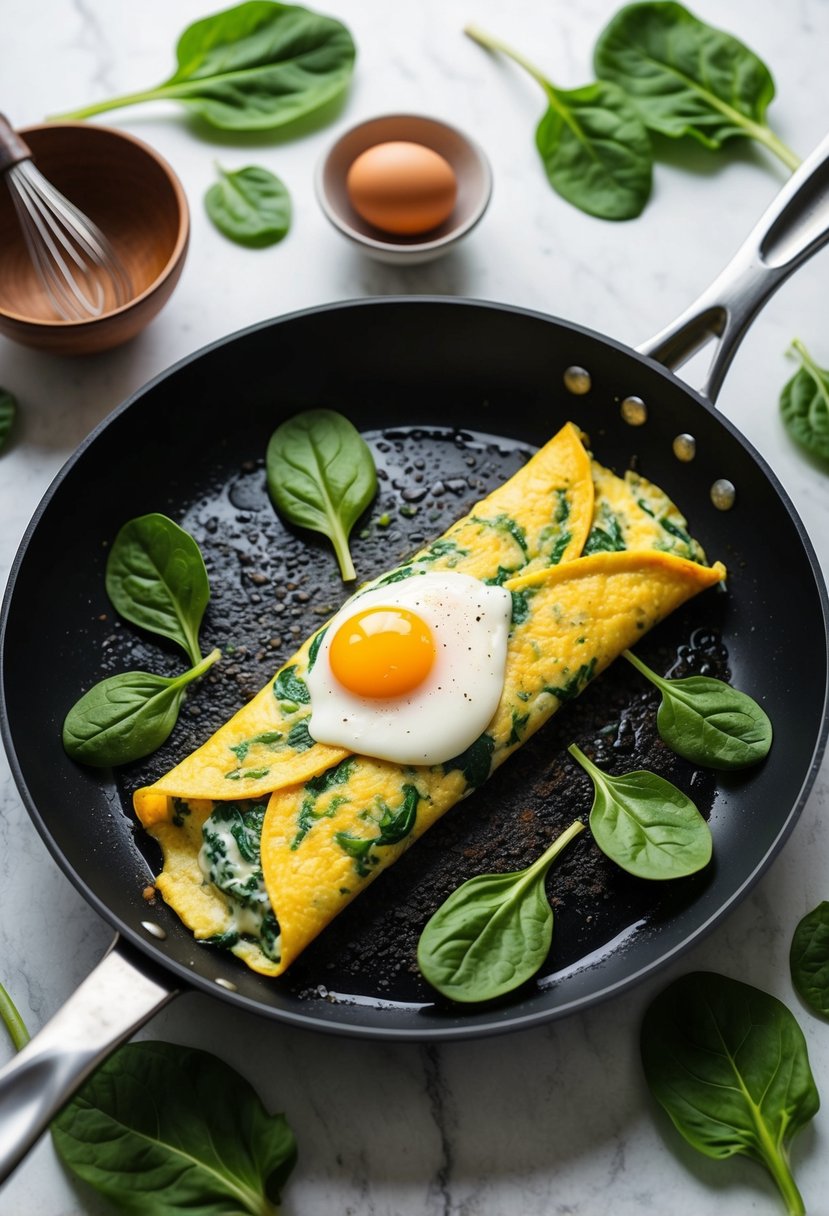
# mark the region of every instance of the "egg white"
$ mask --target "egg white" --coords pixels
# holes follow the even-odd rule
[[[331,620],[307,680],[311,700],[310,735],[318,742],[347,748],[357,753],[405,764],[438,765],[460,754],[482,734],[494,715],[502,693],[512,606],[511,594],[502,587],[486,585],[474,577],[459,572],[430,572],[355,595]],[[330,666],[330,643],[340,627],[359,611],[377,606],[402,607],[420,616],[432,631],[437,655],[424,682],[407,694],[389,698],[369,698],[353,694],[336,679]]]

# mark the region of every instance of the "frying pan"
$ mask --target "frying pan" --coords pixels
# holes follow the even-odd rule
[[[788,837],[816,774],[826,737],[827,599],[815,555],[792,505],[766,463],[712,405],[734,351],[753,316],[781,282],[829,239],[829,138],[795,174],[724,273],[679,320],[638,351],[568,322],[511,307],[447,298],[372,299],[327,306],[269,321],[216,343],[170,369],[123,404],[89,436],[57,477],[31,522],[13,567],[1,617],[3,733],[15,778],[33,821],[61,868],[118,934],[109,954],[44,1030],[0,1074],[0,1178],[11,1170],[60,1106],[102,1058],[183,987],[193,987],[284,1023],[378,1039],[449,1039],[525,1028],[583,1008],[621,991],[691,946],[744,896]],[[254,464],[282,416],[322,403],[340,409],[364,431],[413,426],[420,441],[447,439],[509,456],[545,441],[569,417],[588,430],[601,462],[622,471],[633,462],[680,504],[708,552],[729,566],[728,594],[720,596],[716,614],[735,684],[751,691],[774,715],[775,743],[767,762],[745,776],[719,783],[712,808],[716,863],[668,909],[539,984],[496,1005],[459,1011],[399,998],[395,988],[344,991],[338,1000],[255,975],[226,953],[199,946],[166,908],[150,909],[142,895],[157,860],[130,817],[128,790],[115,774],[85,769],[67,760],[60,743],[60,721],[101,660],[90,638],[90,607],[103,584],[102,548],[126,518],[157,509],[180,518],[214,500],[216,479]],[[707,341],[715,347],[702,393],[691,390],[671,372]],[[713,505],[710,487],[722,477],[734,484],[737,499],[727,512]],[[697,456],[689,464],[678,461],[672,443],[682,433],[694,435]],[[633,395],[646,405],[647,422],[633,429],[621,405]]]

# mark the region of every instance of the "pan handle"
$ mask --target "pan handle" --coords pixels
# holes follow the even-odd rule
[[[675,321],[636,350],[674,371],[712,340],[716,343],[701,393],[714,403],[737,347],[757,313],[788,276],[829,241],[829,139],[828,135],[791,177],[722,273]]]
[[[110,951],[45,1027],[0,1071],[0,1184],[5,1180],[44,1131],[54,1116],[103,1059],[173,997],[177,992],[150,972],[145,962],[116,937]]]

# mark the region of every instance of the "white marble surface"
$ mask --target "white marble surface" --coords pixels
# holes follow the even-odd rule
[[[0,459],[0,574],[4,578],[29,517],[54,473],[94,424],[148,378],[213,338],[270,315],[330,300],[384,293],[433,292],[496,299],[564,315],[635,344],[657,330],[714,277],[786,176],[764,152],[737,147],[727,158],[695,154],[657,165],[654,198],[639,221],[613,226],[573,211],[547,188],[531,136],[543,104],[536,85],[505,64],[492,61],[460,33],[471,20],[522,48],[565,87],[587,80],[593,39],[615,8],[613,0],[544,5],[538,0],[426,0],[405,7],[378,0],[334,0],[326,8],[350,23],[360,51],[350,98],[333,125],[300,140],[247,147],[195,138],[175,106],[159,103],[105,117],[153,143],[179,171],[193,209],[193,243],[181,284],[161,318],[127,349],[73,362],[37,354],[0,339],[0,382],[19,397],[22,417],[12,446]],[[793,836],[772,869],[727,921],[675,966],[616,1001],[533,1032],[448,1047],[381,1046],[285,1029],[196,994],[185,996],[151,1021],[144,1034],[214,1049],[258,1080],[267,1103],[287,1112],[300,1141],[300,1163],[286,1193],[285,1213],[393,1216],[587,1216],[772,1214],[782,1209],[766,1176],[749,1162],[711,1163],[684,1148],[649,1103],[638,1064],[636,1026],[648,1000],[670,977],[699,966],[718,969],[774,992],[798,1011],[820,1087],[829,1095],[829,1028],[800,1010],[788,980],[787,955],[792,928],[804,912],[829,895],[828,773],[825,765]],[[363,117],[407,109],[448,118],[477,136],[493,160],[495,191],[489,214],[463,248],[442,262],[405,272],[364,261],[327,226],[312,196],[312,167],[339,130]],[[175,36],[204,10],[201,1],[2,0],[1,106],[19,126],[74,104],[151,84],[168,74]],[[44,1023],[100,957],[111,935],[53,863],[27,819],[5,763],[0,759],[0,973],[33,1031]],[[791,370],[782,353],[797,334],[829,365],[828,262],[824,252],[786,285],[755,324],[726,382],[720,405],[771,463],[797,504],[824,564],[829,569],[829,477],[793,450],[778,420],[776,393]],[[829,126],[828,0],[697,0],[695,12],[743,36],[772,66],[779,89],[771,119],[782,138],[804,156]],[[233,168],[254,159],[282,175],[295,198],[296,225],[283,246],[248,253],[226,242],[207,222],[200,202],[217,157]],[[97,1214],[109,1209],[65,1177],[46,1140],[0,1193],[0,1216]],[[795,1144],[796,1171],[811,1214],[829,1213],[829,1115],[821,1114]],[[11,1051],[0,1035],[0,1060]]]

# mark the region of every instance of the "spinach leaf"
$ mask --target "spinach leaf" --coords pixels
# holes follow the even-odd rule
[[[366,837],[355,837],[350,832],[340,831],[334,834],[334,840],[343,851],[355,861],[355,869],[359,877],[367,877],[370,872],[370,853],[376,842],[376,838]]]
[[[321,646],[328,628],[326,624],[313,638],[309,647],[308,656],[307,671],[310,673],[314,666]]]
[[[310,797],[314,799],[338,786],[346,784],[350,780],[354,765],[354,757],[348,757],[322,773],[307,780],[304,787]]]
[[[484,733],[459,755],[444,762],[441,767],[445,773],[458,769],[462,771],[469,787],[476,788],[483,784],[490,774],[492,758],[495,746],[494,737]]]
[[[829,460],[829,372],[816,364],[801,341],[796,338],[791,345],[790,352],[801,359],[801,367],[783,388],[779,401],[782,419],[787,430],[795,441],[823,460]]]
[[[544,690],[557,698],[560,702],[564,703],[574,699],[580,694],[583,689],[593,678],[597,660],[594,655],[588,663],[582,664],[578,668],[562,686],[545,686]]]
[[[295,724],[287,735],[287,745],[295,750],[300,752],[308,750],[316,745],[316,740],[311,736],[307,721],[303,719]]]
[[[790,969],[794,987],[807,1006],[814,1012],[829,1019],[829,902],[823,901],[816,908],[801,919],[795,930],[790,951]]]
[[[657,715],[657,728],[662,739],[672,750],[691,762],[722,770],[733,770],[757,763],[766,756],[771,746],[773,732],[769,718],[758,704],[746,694],[713,677],[693,676],[681,679],[668,679],[658,676],[630,651],[623,651],[624,657],[661,691],[662,699]]]
[[[638,877],[656,880],[674,879],[696,873],[709,863],[712,853],[712,839],[708,825],[692,801],[673,784],[653,773],[640,770],[612,778],[593,764],[574,743],[567,749],[593,780],[595,793],[590,815],[590,828],[600,850],[624,870]]]
[[[58,117],[62,119],[83,119],[113,109],[155,99],[176,99],[216,128],[239,131],[260,131],[284,127],[339,99],[347,88],[353,71],[355,47],[348,29],[340,22],[302,7],[263,0],[248,1],[193,23],[182,33],[176,49],[178,68],[168,80],[155,88],[95,103]]]
[[[640,214],[650,195],[652,182],[652,151],[649,136],[634,104],[618,86],[603,79],[573,90],[564,90],[557,87],[526,59],[499,40],[470,25],[464,32],[485,48],[505,54],[530,74],[543,88],[548,107],[536,130],[536,144],[550,184],[566,200],[590,215],[613,220],[630,219]]]
[[[567,844],[585,828],[576,820],[529,868],[517,872],[479,875],[465,882],[453,892],[428,921],[420,937],[417,954],[419,967],[425,979],[447,998],[464,1003],[490,1000],[508,993],[533,976],[543,964],[551,946],[554,915],[545,891],[545,877],[553,862]]]
[[[0,1018],[6,1029],[16,1051],[21,1050],[29,1041],[30,1037],[24,1022],[11,997],[4,987],[0,983]]]
[[[68,713],[63,726],[63,747],[72,759],[98,768],[124,764],[148,755],[162,745],[173,729],[188,685],[206,672],[220,656],[220,650],[214,650],[201,662],[181,675],[170,678],[139,671],[121,673],[101,681],[84,694]]]
[[[790,1216],[803,1216],[805,1209],[791,1172],[787,1148],[793,1136],[816,1114],[820,1101],[809,1064],[805,1039],[792,1013],[776,998],[751,986],[711,972],[699,972],[680,977],[659,994],[646,1011],[641,1030],[641,1050],[646,1080],[652,1093],[686,1141],[705,1155],[719,1160],[742,1153],[766,1167],[779,1188]]]
[[[268,488],[274,505],[289,522],[325,534],[334,546],[343,580],[350,581],[356,577],[348,543],[352,527],[375,495],[377,483],[374,461],[370,450],[354,426],[337,411],[318,409],[298,414],[280,425],[270,438],[266,456]]]
[[[297,664],[292,664],[280,670],[274,681],[273,692],[277,700],[284,701],[298,705],[310,703],[310,694],[306,682],[297,675]]]
[[[202,659],[198,635],[210,594],[207,574],[199,547],[191,536],[165,515],[152,513],[129,520],[121,529],[112,545],[106,568],[106,591],[119,614],[132,623],[176,642],[185,650],[194,665]]]
[[[4,445],[15,421],[17,410],[17,403],[15,397],[5,389],[0,388],[0,450]]]
[[[503,512],[490,520],[473,514],[469,520],[479,525],[481,529],[489,528],[510,536],[518,548],[525,562],[528,557],[528,549],[525,531],[517,521]]]
[[[277,243],[283,239],[289,230],[292,216],[291,200],[287,189],[281,180],[268,170],[257,166],[248,166],[235,171],[227,171],[218,166],[219,181],[210,186],[205,196],[205,206],[210,219],[224,235],[240,244],[252,247],[263,247]]]
[[[774,82],[765,64],[739,40],[700,21],[680,4],[667,0],[623,6],[600,35],[594,51],[594,67],[599,79],[613,82],[628,94],[648,128],[673,138],[689,136],[714,150],[733,137],[749,137],[763,144],[793,170],[800,159],[774,134],[765,121],[766,108],[774,96]]]
[[[594,523],[582,549],[582,557],[599,552],[610,552],[626,550],[626,544],[619,518],[606,504],[602,502],[598,516],[597,522]]]
[[[371,854],[375,847],[389,846],[398,843],[409,835],[415,826],[418,806],[421,796],[416,786],[407,783],[402,786],[403,800],[398,808],[389,807],[383,800],[378,800],[378,808],[381,813],[377,826],[380,830],[375,837],[356,837],[348,831],[335,832],[334,841],[354,860],[357,873],[360,877],[366,877],[370,872],[370,867],[377,864],[378,858]]]
[[[208,1052],[166,1043],[144,1041],[126,1045],[106,1061],[51,1124],[56,1150],[70,1171],[105,1195],[120,1211],[149,1216],[174,1216],[179,1213],[219,1216],[231,1212],[261,1216],[278,1216],[281,1193],[296,1161],[296,1143],[284,1115],[268,1115],[252,1086],[230,1067]]]
[[[378,846],[386,846],[401,842],[412,830],[416,821],[418,804],[421,796],[416,786],[405,783],[402,788],[404,799],[399,809],[394,809],[383,803],[383,811],[378,825],[380,832],[374,843]]]

